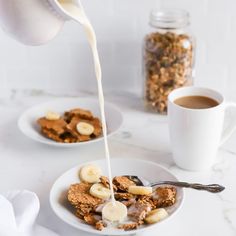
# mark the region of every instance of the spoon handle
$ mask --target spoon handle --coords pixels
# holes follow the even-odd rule
[[[168,184],[166,185],[171,185],[179,187],[192,188],[198,190],[204,190],[209,192],[216,193],[223,191],[226,188],[222,186],[217,184],[212,184],[206,185],[195,183],[180,182],[166,181],[160,181],[162,182],[158,182],[150,184],[151,188],[152,187],[159,185]]]

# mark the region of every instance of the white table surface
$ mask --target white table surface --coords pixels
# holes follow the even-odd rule
[[[186,197],[183,207],[176,216],[166,224],[159,226],[154,230],[145,232],[139,235],[157,236],[156,235],[172,236],[176,235],[189,236],[207,236],[211,235],[218,236],[236,236],[236,134],[220,149],[216,159],[216,163],[211,170],[204,172],[187,172],[176,167],[172,159],[168,133],[167,121],[165,116],[161,116],[144,112],[142,104],[140,100],[137,96],[129,94],[106,96],[107,101],[113,102],[122,110],[124,117],[124,125],[116,135],[109,139],[109,143],[112,157],[119,157],[123,158],[130,157],[141,159],[154,161],[170,169],[177,177],[183,181],[206,183],[218,183],[226,186],[226,190],[220,194],[212,194],[205,192],[200,192],[193,190],[186,190]],[[68,169],[78,164],[96,159],[104,158],[103,142],[79,148],[65,149],[51,147],[34,142],[21,134],[17,127],[17,120],[20,114],[27,108],[38,103],[53,99],[53,95],[34,93],[13,94],[9,99],[0,99],[0,110],[1,114],[0,123],[0,191],[3,192],[12,189],[27,189],[37,193],[41,202],[41,209],[38,221],[41,224],[54,230],[59,234],[63,236],[88,236],[89,234],[76,230],[64,223],[54,215],[50,207],[48,198],[50,189],[54,181],[64,172]]]

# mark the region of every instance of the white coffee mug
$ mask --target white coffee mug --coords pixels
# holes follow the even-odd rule
[[[174,161],[181,168],[193,171],[207,170],[213,165],[217,152],[219,146],[226,141],[236,128],[236,121],[232,120],[228,125],[224,124],[225,111],[232,108],[236,108],[236,104],[232,103],[226,103],[223,96],[218,92],[207,88],[191,87],[178,88],[169,94],[168,101],[168,109],[169,131]],[[194,109],[186,108],[176,104],[174,100],[187,96],[203,96],[211,98],[215,100],[220,104],[216,106],[204,109]]]

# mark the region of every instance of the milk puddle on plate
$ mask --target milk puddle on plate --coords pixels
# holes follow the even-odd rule
[[[89,43],[92,51],[95,69],[96,78],[97,78],[98,93],[100,108],[101,117],[103,133],[104,137],[105,153],[108,171],[108,174],[110,186],[112,186],[112,176],[110,160],[110,156],[107,137],[107,130],[105,113],[104,106],[104,97],[102,83],[102,74],[100,60],[97,48],[97,41],[95,32],[81,4],[79,3],[80,7],[69,0],[58,0],[58,1],[66,12],[70,14],[74,19],[76,21],[83,26]],[[108,203],[104,208],[104,214],[107,220],[113,221],[114,215],[119,215],[119,211],[121,211],[121,218],[124,217],[124,206],[119,205],[122,203],[115,201],[113,188],[111,187],[111,204]],[[117,219],[117,217],[114,218]]]

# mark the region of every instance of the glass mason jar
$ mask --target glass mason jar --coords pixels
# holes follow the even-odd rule
[[[195,41],[189,29],[189,15],[187,11],[174,9],[176,10],[163,10],[161,11],[153,10],[150,15],[150,32],[145,37],[143,47],[143,72],[145,81],[144,86],[144,94],[145,104],[148,109],[149,110],[165,114],[167,111],[167,98],[170,92],[175,89],[183,86],[192,85],[193,81],[194,60],[195,54]]]

